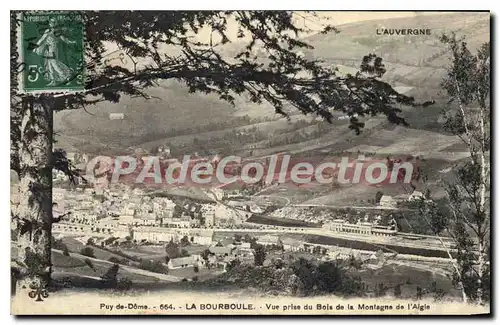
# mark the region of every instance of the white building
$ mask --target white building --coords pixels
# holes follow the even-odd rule
[[[414,201],[422,199],[424,199],[424,194],[422,192],[414,190],[412,194],[409,195],[408,200],[409,201]]]
[[[280,241],[279,237],[272,235],[266,235],[259,237],[256,242],[259,244],[264,245],[276,245],[280,243]]]
[[[380,206],[383,207],[391,208],[395,208],[397,204],[397,201],[391,196],[387,195],[383,195],[380,200],[379,203]]]
[[[198,231],[191,231],[189,234],[190,241],[196,244],[203,245],[210,245],[213,241],[214,236],[214,232],[209,230],[200,230]]]
[[[177,241],[178,239],[178,235],[165,228],[155,227],[142,226],[140,227],[136,227],[133,231],[133,239],[139,241],[137,242],[144,240],[152,242],[169,242],[170,240]]]
[[[304,246],[303,243],[297,240],[290,238],[284,238],[280,240],[283,245],[283,249],[286,251],[290,251],[295,252],[303,250]]]
[[[168,268],[171,269],[177,269],[189,267],[193,267],[195,264],[194,258],[191,256],[187,256],[189,257],[182,257],[170,259],[168,263]]]
[[[260,207],[254,204],[255,205],[251,205],[250,208],[250,212],[255,213],[262,213],[263,211]]]
[[[121,225],[132,225],[136,223],[137,222],[137,218],[136,220],[133,215],[120,215],[118,219],[118,224]]]
[[[213,211],[209,211],[204,214],[203,215],[205,222],[204,220],[204,225],[207,227],[213,227],[215,224],[215,212]]]
[[[109,119],[112,120],[120,120],[124,119],[124,113],[109,113]]]
[[[169,147],[165,146],[160,146],[158,149],[158,155],[163,157],[167,157],[171,155],[171,149]]]
[[[131,235],[130,230],[128,227],[123,226],[119,226],[115,228],[113,234],[114,237],[124,238]]]
[[[231,253],[232,249],[231,247],[223,246],[211,246],[213,247],[209,247],[209,249],[210,253],[215,255],[216,256],[229,256]]]

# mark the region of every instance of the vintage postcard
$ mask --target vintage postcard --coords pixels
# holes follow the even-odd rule
[[[12,11],[11,18],[11,314],[20,315],[490,315],[491,293],[490,246],[491,242],[490,89],[490,12],[218,11]]]

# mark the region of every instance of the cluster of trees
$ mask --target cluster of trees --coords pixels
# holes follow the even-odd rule
[[[267,138],[268,135],[263,132],[260,132],[256,126],[249,128],[245,128],[245,131],[234,129],[225,132],[218,136],[212,136],[204,138],[195,137],[192,142],[192,146],[195,148],[203,148],[203,146],[207,146],[204,148],[224,147],[230,147],[244,144],[262,140]],[[188,146],[184,146],[184,150],[186,150]]]
[[[138,266],[138,268],[157,273],[167,274],[168,272],[168,267],[161,262],[162,261],[148,260],[141,260]]]
[[[441,200],[422,200],[419,205],[419,211],[422,221],[435,235],[451,237],[457,252],[453,252],[441,241],[447,252],[453,267],[452,275],[455,283],[460,290],[464,301],[485,304],[490,302],[490,256],[491,234],[490,182],[491,172],[490,167],[491,131],[490,124],[491,118],[490,95],[491,80],[490,43],[484,43],[474,55],[464,40],[457,38],[454,33],[449,36],[443,35],[441,39],[451,54],[451,62],[442,85],[450,97],[450,105],[444,111],[445,129],[462,140],[469,152],[470,157],[456,164],[446,179],[440,180],[445,184],[446,196]]]
[[[189,256],[188,250],[182,249],[181,250],[181,246],[184,247],[190,244],[189,240],[187,236],[184,236],[181,240],[180,246],[179,244],[174,242],[172,238],[165,247],[166,255],[166,262],[167,264],[170,259],[181,257]]]
[[[290,261],[276,260],[268,266],[264,267],[257,267],[238,264],[232,265],[230,269],[225,276],[242,285],[247,285],[260,288],[266,292],[277,294],[287,294],[299,296],[307,296],[323,294],[333,294],[341,296],[360,296],[364,294],[363,289],[363,284],[359,278],[350,275],[344,265],[340,262],[322,262],[318,263],[302,258]]]
[[[121,259],[114,256],[111,257],[107,260],[115,264],[130,265],[130,260],[123,258]]]
[[[67,245],[64,243],[62,239],[56,239],[56,238],[52,236],[51,238],[51,242],[52,248],[63,251],[68,249]]]
[[[293,263],[291,267],[294,273],[300,281],[297,290],[300,295],[308,295],[324,293],[331,293],[346,296],[362,296],[364,288],[360,278],[351,276],[343,265],[338,261],[332,261],[316,264],[303,258],[300,258]]]
[[[86,256],[93,258],[95,258],[95,253],[93,248],[91,247],[86,246],[80,250],[80,254]]]
[[[106,273],[101,276],[101,283],[104,288],[111,288],[119,290],[129,290],[133,284],[131,280],[125,277],[118,278],[118,275],[120,267],[119,264],[113,264],[106,272]]]
[[[253,244],[252,242],[252,244],[254,251],[254,262],[255,266],[261,266],[263,265],[266,258],[266,250],[264,246],[260,244]]]
[[[440,301],[445,295],[444,291],[435,281],[427,285],[414,285],[409,278],[403,282],[389,285],[384,282],[368,284],[353,272],[361,268],[362,262],[354,258],[324,262],[302,258],[296,259],[292,258],[286,259],[276,258],[268,266],[259,268],[242,264],[237,260],[231,262],[225,269],[229,272],[224,276],[232,282],[259,288],[266,292],[279,295],[311,296],[329,294],[345,297],[383,297],[389,295],[399,298],[410,298],[415,299],[432,298]]]
[[[185,235],[185,236],[182,237],[180,241],[180,246],[183,247],[189,246],[191,243],[189,237]]]

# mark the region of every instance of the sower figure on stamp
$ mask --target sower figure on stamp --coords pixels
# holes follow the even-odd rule
[[[67,44],[75,44],[76,42],[69,39],[63,34],[61,28],[57,27],[56,19],[52,18],[49,21],[49,28],[47,28],[42,36],[37,42],[37,46],[34,50],[34,52],[45,59],[44,63],[45,69],[44,77],[50,82],[46,86],[53,86],[57,84],[63,84],[70,80],[70,79],[74,71],[61,60],[61,55],[59,45],[61,41]]]

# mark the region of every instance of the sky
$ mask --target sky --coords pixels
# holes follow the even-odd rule
[[[412,17],[428,15],[439,14],[443,14],[443,12],[378,12],[372,12],[366,11],[368,12],[321,12],[319,13],[321,16],[330,18],[330,23],[337,26],[339,25],[351,23],[368,20],[381,19],[401,18],[408,17]]]
[[[364,12],[356,11],[345,11],[341,12],[337,11],[321,11],[317,12],[318,17],[313,17],[310,13],[297,11],[297,25],[301,27],[303,23],[306,27],[312,30],[321,31],[326,24],[332,25],[337,27],[344,24],[352,23],[369,20],[399,18],[441,14],[445,14],[448,12],[378,12],[368,11]],[[229,35],[236,35],[238,24],[233,20],[228,20],[227,30]],[[210,28],[205,28],[198,33],[198,36],[201,41],[209,41],[210,37]],[[232,37],[229,38],[233,40]]]

